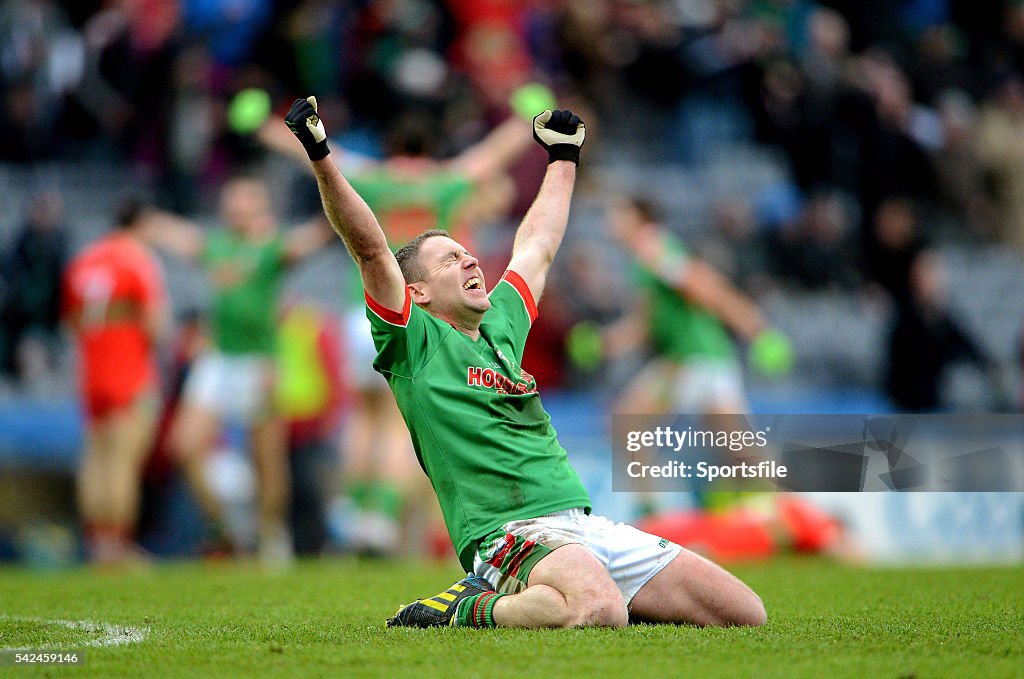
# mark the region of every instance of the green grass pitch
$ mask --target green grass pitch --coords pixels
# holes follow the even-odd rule
[[[345,560],[306,561],[287,573],[268,576],[249,564],[164,564],[145,574],[116,576],[87,569],[50,573],[0,568],[0,648],[46,648],[85,651],[83,666],[0,667],[0,676],[165,677],[253,676],[262,677],[467,677],[471,676],[596,677],[872,677],[1024,677],[1024,568],[874,570],[839,566],[824,561],[789,559],[734,569],[765,599],[770,623],[759,629],[704,629],[669,626],[638,626],[620,630],[595,629],[545,630],[384,630],[383,621],[401,603],[442,590],[460,575],[451,565]],[[132,643],[99,646],[117,633],[141,635]]]

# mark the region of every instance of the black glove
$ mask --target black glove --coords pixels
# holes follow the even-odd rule
[[[567,110],[545,110],[533,119],[533,137],[549,153],[549,163],[559,160],[568,160],[578,165],[580,154],[580,148],[584,142],[585,136],[585,126],[578,116]]]
[[[298,99],[294,102],[285,118],[285,122],[302,144],[306,151],[309,158],[313,161],[322,159],[330,153],[326,140],[327,136],[323,123],[317,113],[317,103],[315,97],[311,96],[306,99]]]

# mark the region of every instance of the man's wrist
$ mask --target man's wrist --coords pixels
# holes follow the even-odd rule
[[[547,148],[549,156],[549,164],[560,161],[568,161],[578,166],[580,155],[580,147],[573,144],[556,144]]]
[[[310,146],[304,146],[310,161],[314,162],[325,159],[330,153],[326,140],[319,142],[315,142]]]
[[[550,160],[548,167],[549,170],[555,170],[575,174],[578,164],[570,160]]]

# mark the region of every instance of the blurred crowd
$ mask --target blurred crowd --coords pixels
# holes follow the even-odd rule
[[[685,247],[757,303],[777,294],[837,293],[888,316],[884,367],[875,384],[897,411],[933,411],[943,408],[942,373],[954,361],[970,361],[991,378],[998,408],[1020,408],[997,363],[1020,350],[1015,345],[994,356],[951,311],[942,249],[947,243],[1024,254],[1024,3],[1013,0],[969,3],[964,0],[304,0],[8,0],[0,5],[0,162],[14,168],[95,160],[128,167],[135,191],[167,214],[214,221],[222,191],[239,172],[262,174],[271,152],[232,103],[242,90],[266,90],[276,116],[297,96],[317,95],[322,116],[347,152],[377,159],[408,151],[411,124],[419,153],[443,160],[463,154],[511,115],[510,97],[525,83],[542,82],[588,122],[588,139],[575,219],[592,222],[566,247],[528,349],[527,364],[546,388],[593,386],[596,362],[615,375],[614,355],[572,346],[573,331],[582,321],[610,327],[630,304],[629,283],[602,275],[622,270],[609,228],[612,196],[654,203],[648,217],[686,242]],[[28,384],[68,357],[60,329],[61,285],[77,216],[64,210],[61,187],[40,183],[19,224],[0,224],[5,249],[0,276],[0,372]],[[537,191],[544,159],[528,151],[507,166],[476,245],[492,271],[506,260],[515,226]],[[773,158],[781,173],[750,194],[737,190],[700,196],[701,210],[683,215],[674,194],[703,193],[703,188],[644,181],[636,177],[692,177],[726,157],[726,174],[743,170],[737,148],[753,148]],[[291,176],[277,214],[298,222],[320,211],[308,176]],[[178,299],[180,346],[202,331],[202,309]],[[320,415],[336,428],[343,384]],[[109,218],[114,223],[114,204],[126,187],[111,187]],[[189,364],[190,350],[176,357],[175,376]],[[314,464],[291,473],[317,477]],[[318,545],[325,527],[310,528]]]
[[[123,160],[163,206],[184,215],[211,212],[220,185],[240,167],[259,158],[259,148],[228,124],[227,107],[234,93],[253,86],[269,89],[279,109],[299,93],[316,92],[324,116],[355,150],[378,156],[386,153],[393,123],[415,110],[430,133],[431,152],[444,158],[468,147],[507,114],[509,92],[530,79],[549,83],[563,103],[591,113],[591,154],[635,151],[636,163],[698,166],[731,144],[752,143],[778,151],[785,160],[788,177],[756,195],[715,197],[693,245],[749,293],[773,289],[882,291],[896,300],[907,299],[912,255],[936,242],[994,242],[1024,250],[1024,144],[1018,131],[1024,124],[1024,6],[1008,0],[977,5],[955,0],[865,2],[795,0],[533,1],[390,0],[379,2],[259,2],[255,0],[131,0],[79,2],[12,0],[0,8],[0,161],[25,163],[99,156]],[[506,213],[513,220],[526,209],[540,169],[527,158],[511,170],[518,190]],[[311,209],[298,198],[284,210]]]

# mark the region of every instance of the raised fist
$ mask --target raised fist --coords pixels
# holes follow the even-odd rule
[[[533,137],[549,153],[549,163],[559,160],[568,160],[578,165],[580,154],[580,149],[585,139],[585,125],[578,116],[567,110],[545,110],[533,119]]]
[[[298,99],[294,102],[285,118],[285,122],[302,144],[311,160],[319,160],[327,156],[330,152],[326,142],[327,135],[322,121],[317,112],[317,104],[315,96],[311,96],[306,99]]]

